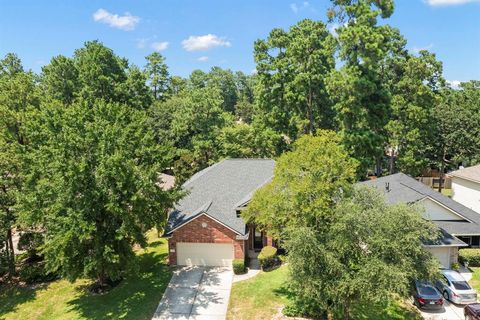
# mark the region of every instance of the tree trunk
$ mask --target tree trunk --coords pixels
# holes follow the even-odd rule
[[[391,151],[390,151],[389,168],[389,172],[390,174],[394,174],[395,170],[395,153],[393,149],[393,147]]]
[[[381,157],[377,157],[376,160],[376,168],[375,173],[377,177],[380,177],[382,174],[382,168]]]
[[[12,232],[11,229],[8,229],[7,234],[7,241],[6,246],[8,249],[8,250],[9,272],[11,276],[15,275],[15,253],[12,236]]]
[[[349,320],[350,318],[350,304],[349,299],[346,299],[344,303],[344,314],[343,319],[345,320]]]
[[[439,183],[438,192],[440,192],[441,194],[442,188],[442,181],[444,177],[445,163],[445,152],[442,157],[441,163],[440,174],[440,179]]]

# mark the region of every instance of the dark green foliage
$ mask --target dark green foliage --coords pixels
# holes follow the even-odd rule
[[[240,274],[244,274],[246,271],[245,260],[243,259],[234,259],[232,262],[233,272],[238,275]]]
[[[147,63],[145,67],[145,72],[148,78],[148,82],[152,91],[154,98],[158,100],[165,100],[167,97],[170,84],[170,78],[167,65],[165,63],[165,59],[159,52],[154,52],[146,57]]]
[[[326,91],[325,81],[328,74],[334,67],[334,56],[335,42],[324,24],[320,21],[314,21],[306,19],[301,21],[286,31],[279,29],[273,29],[266,40],[256,40],[254,47],[254,56],[256,64],[257,98],[257,104],[261,111],[260,116],[265,124],[280,134],[285,134],[291,139],[295,139],[303,133],[312,133],[319,128],[331,128],[332,122],[331,103]]]
[[[35,257],[41,245],[42,245],[44,241],[44,237],[43,233],[39,232],[28,231],[26,232],[21,233],[18,243],[18,249],[22,251],[27,251],[28,256],[31,258]]]
[[[20,278],[20,280],[25,282],[28,284],[50,281],[57,279],[58,275],[47,270],[45,261],[36,261],[38,262],[25,263],[20,266],[18,274]]]
[[[262,269],[267,271],[270,270],[275,267],[280,263],[280,261],[277,255],[277,248],[270,246],[264,246],[258,256],[258,259]]]
[[[469,267],[480,267],[480,251],[479,249],[471,248],[467,248],[459,250],[459,261],[462,263],[467,263]]]
[[[133,245],[146,245],[145,232],[165,219],[167,211],[176,199],[175,192],[163,192],[158,183],[158,175],[166,166],[166,152],[162,146],[155,143],[154,137],[148,125],[148,118],[144,111],[121,104],[96,100],[92,102],[78,101],[66,108],[54,103],[44,104],[26,125],[30,142],[24,161],[26,172],[19,207],[22,222],[31,228],[40,228],[45,231],[45,242],[40,253],[45,257],[47,270],[57,273],[72,280],[81,277],[97,278],[101,283],[122,278],[134,259]]]

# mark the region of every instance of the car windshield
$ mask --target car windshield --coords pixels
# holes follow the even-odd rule
[[[458,290],[470,290],[471,288],[467,282],[465,281],[452,281],[453,286]]]
[[[437,295],[437,293],[436,291],[433,287],[429,286],[421,285],[423,286],[419,286],[419,293],[422,295],[429,295],[429,296],[433,295]]]

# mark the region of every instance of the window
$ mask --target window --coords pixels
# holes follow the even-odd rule
[[[240,210],[236,210],[236,217],[239,218],[241,217],[241,211]]]
[[[470,290],[471,288],[467,282],[465,281],[452,281],[453,286],[458,290]]]
[[[471,239],[471,244],[469,244],[473,247],[480,247],[480,236],[472,236]]]

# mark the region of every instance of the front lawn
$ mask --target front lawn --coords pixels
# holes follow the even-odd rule
[[[480,293],[480,267],[469,267],[469,268],[472,272],[472,278],[469,282],[469,283],[476,291]]]
[[[285,286],[288,272],[287,266],[283,266],[278,269],[267,273],[262,272],[255,278],[233,284],[231,293],[227,318],[232,320],[269,319],[288,319],[280,314],[280,309],[289,302],[288,293]],[[419,314],[413,306],[397,301],[391,302],[387,301],[379,305],[358,306],[355,311],[353,319],[370,319],[385,320],[395,319],[399,320],[410,319],[422,319]]]
[[[48,284],[27,288],[6,288],[0,287],[0,319],[79,319],[151,319],[156,308],[171,277],[171,270],[165,263],[167,252],[166,240],[157,238],[152,231],[149,235],[149,244],[147,250],[140,250],[136,253],[139,264],[139,273],[126,278],[122,283],[105,295],[93,295],[87,292],[88,280],[79,280],[72,284],[65,280],[54,281]]]

